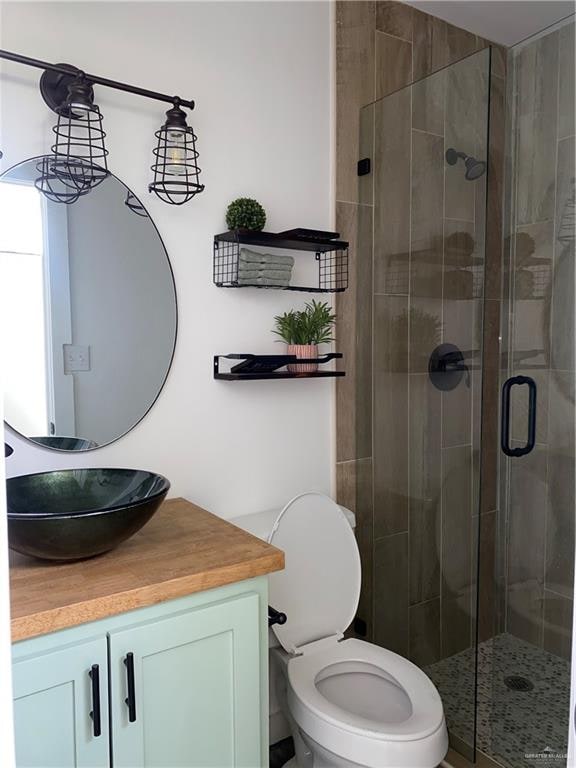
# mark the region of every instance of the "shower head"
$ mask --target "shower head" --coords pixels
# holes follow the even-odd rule
[[[466,168],[465,177],[468,180],[475,180],[481,177],[485,173],[486,169],[486,162],[478,160],[475,158],[470,156],[466,158],[465,163]]]
[[[486,162],[482,161],[458,151],[453,148],[449,148],[446,152],[446,160],[449,165],[455,165],[460,157],[465,163],[465,178],[468,180],[475,180],[481,177],[486,172]]]

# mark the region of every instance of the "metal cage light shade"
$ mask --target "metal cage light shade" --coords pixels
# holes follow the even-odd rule
[[[109,174],[107,166],[107,151],[104,140],[106,135],[102,127],[102,116],[98,107],[93,101],[90,83],[80,74],[68,87],[68,95],[64,103],[57,108],[58,120],[53,130],[57,140],[51,149],[53,154],[50,171],[60,179],[62,183],[74,189],[82,194],[103,181]]]
[[[182,205],[204,190],[204,185],[199,182],[200,169],[197,163],[196,136],[192,128],[186,124],[186,115],[176,99],[173,107],[166,112],[167,119],[164,125],[155,134],[158,140],[154,151],[155,161],[151,168],[154,175],[148,191],[153,192],[164,202],[175,205]]]
[[[53,202],[60,203],[71,204],[75,202],[83,195],[90,191],[90,187],[86,186],[83,190],[79,190],[68,184],[64,183],[62,179],[55,173],[53,158],[52,156],[45,156],[35,165],[40,175],[35,180],[34,185],[47,199]]]

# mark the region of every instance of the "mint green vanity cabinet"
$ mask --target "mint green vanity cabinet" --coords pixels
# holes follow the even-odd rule
[[[129,768],[253,768],[267,765],[267,586],[265,576],[147,607],[14,644],[13,656],[17,757],[17,768],[82,768],[86,766]],[[94,736],[91,669],[97,663],[100,670],[101,736]]]
[[[188,768],[254,767],[260,764],[259,602],[257,594],[248,594],[143,626],[110,632],[112,724],[112,747],[115,768],[153,767]],[[121,703],[129,696],[128,675],[132,664],[134,668],[132,723],[129,707]]]
[[[103,634],[100,638],[55,650],[27,656],[13,664],[13,676],[16,760],[18,766],[32,766],[40,768],[62,768],[70,766],[103,768],[109,764],[108,700],[107,695],[107,640]],[[100,687],[100,736],[94,736],[95,723],[92,715],[92,680],[89,674],[97,664]]]

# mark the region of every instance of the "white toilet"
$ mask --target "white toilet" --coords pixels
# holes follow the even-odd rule
[[[343,510],[329,498],[319,493],[307,493],[296,497],[280,511],[273,511],[237,518],[233,522],[260,536],[285,552],[286,569],[269,576],[269,602],[275,609],[287,615],[287,623],[272,627],[282,647],[272,649],[272,657],[282,670],[283,689],[277,693],[294,737],[296,757],[289,765],[293,768],[352,768],[356,766],[375,768],[437,768],[448,750],[448,738],[440,696],[425,673],[405,658],[378,646],[355,639],[342,639],[356,612],[360,591],[361,569],[359,553],[351,525]]]

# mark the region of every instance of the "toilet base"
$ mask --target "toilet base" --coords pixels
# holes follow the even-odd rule
[[[365,768],[364,764],[355,762],[334,753],[317,743],[308,734],[304,737],[300,731],[301,738],[309,755],[309,764],[310,768]],[[300,764],[296,762],[296,756],[294,762],[291,768],[304,768]],[[298,755],[298,748],[295,753]]]
[[[288,664],[291,658],[282,648],[272,648],[270,659],[275,673],[278,673],[278,702],[287,720],[294,741],[295,755],[283,768],[364,768],[368,765],[374,765],[374,761],[360,762],[346,758],[333,752],[320,744],[296,722],[292,709],[288,702]],[[389,758],[380,762],[380,768],[385,765],[390,768],[399,766],[415,768],[435,768],[440,764],[448,749],[448,738],[446,728],[443,720],[441,727],[427,739],[423,752],[421,742],[398,744],[399,752],[395,748],[391,742]]]

